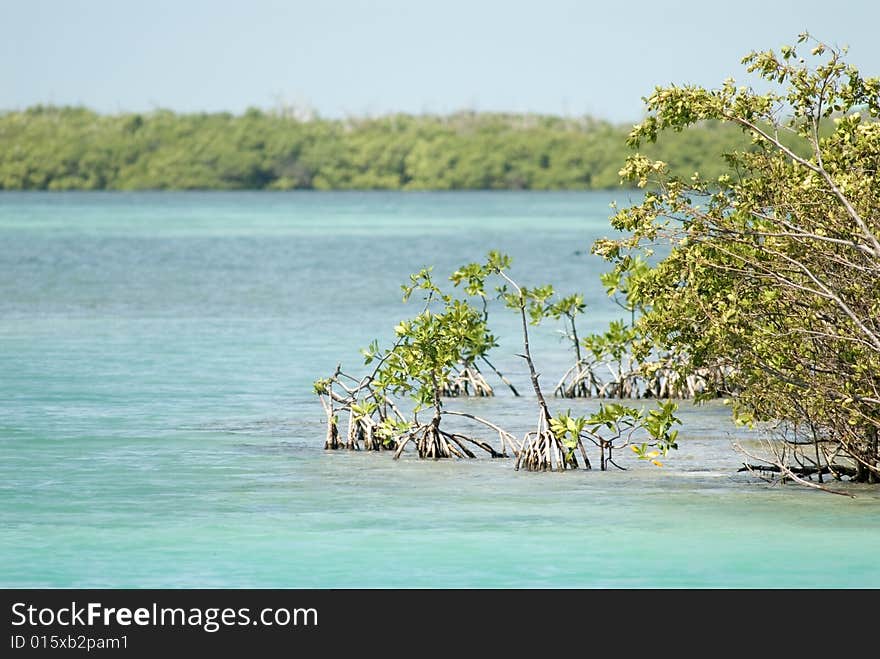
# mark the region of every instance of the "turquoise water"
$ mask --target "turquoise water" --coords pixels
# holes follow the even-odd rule
[[[596,329],[618,314],[595,281],[604,264],[586,254],[593,239],[607,233],[608,204],[626,193],[262,193],[2,194],[0,208],[0,585],[47,587],[453,587],[654,587],[880,587],[880,493],[857,487],[854,501],[795,487],[772,487],[734,473],[742,459],[731,445],[757,439],[730,426],[723,406],[682,407],[681,449],[660,469],[628,461],[629,472],[515,473],[509,460],[425,463],[409,456],[394,464],[388,455],[322,451],[323,415],[309,384],[341,360],[357,369],[359,349],[413,311],[399,302],[399,285],[409,272],[431,263],[442,273],[495,247],[514,255],[514,272],[527,284],[554,282],[561,291],[586,291],[591,306],[582,329]],[[520,433],[534,420],[530,401],[501,393],[494,400],[456,401],[450,406],[491,417]],[[516,351],[515,320],[499,310],[497,363],[525,391],[528,382]],[[551,389],[568,358],[552,324],[537,331],[535,341],[545,386]],[[592,409],[594,402],[555,403],[559,408]]]

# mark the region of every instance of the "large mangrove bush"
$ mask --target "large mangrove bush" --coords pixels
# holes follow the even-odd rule
[[[625,278],[640,254],[654,259],[654,267],[637,277],[638,296],[646,310],[637,323],[640,335],[653,347],[672,351],[683,377],[701,368],[723,369],[728,376],[725,393],[732,396],[738,421],[777,423],[778,439],[752,454],[751,468],[779,472],[787,478],[802,480],[806,476],[846,477],[865,482],[880,482],[880,121],[880,79],[863,77],[845,58],[846,52],[802,34],[795,45],[747,55],[742,62],[773,88],[764,94],[727,79],[718,90],[689,85],[658,88],[646,99],[648,114],[628,138],[636,148],[713,121],[738,127],[752,140],[750,147],[726,155],[727,171],[716,177],[674,176],[665,163],[638,153],[629,158],[621,175],[646,189],[643,203],[617,211],[611,224],[626,233],[625,238],[599,241],[593,249],[614,262],[616,273]]]

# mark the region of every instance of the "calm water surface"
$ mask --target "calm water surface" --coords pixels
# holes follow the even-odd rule
[[[510,460],[429,463],[349,452],[324,453],[321,407],[310,394],[310,382],[342,361],[357,369],[358,350],[414,310],[399,301],[399,283],[426,263],[443,273],[496,247],[514,256],[514,271],[525,284],[554,283],[561,292],[586,291],[590,308],[582,329],[597,329],[618,314],[595,281],[604,264],[587,255],[592,240],[608,233],[608,204],[627,193],[329,193],[267,193],[0,194],[0,586],[359,587],[547,586],[880,587],[880,495],[857,487],[855,501],[791,487],[769,487],[734,473],[741,460],[731,445],[757,439],[732,427],[722,406],[684,406],[680,448],[661,470],[630,462],[627,473],[514,474]],[[457,401],[451,406],[493,417],[519,433],[532,423],[533,405],[503,393],[493,400]],[[528,384],[516,350],[515,319],[499,311],[494,322],[502,340],[495,360],[524,391]],[[552,323],[535,332],[544,385],[551,389],[568,359]],[[555,402],[558,408],[592,409],[594,402]]]

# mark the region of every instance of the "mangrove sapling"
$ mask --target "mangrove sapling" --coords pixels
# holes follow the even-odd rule
[[[612,321],[604,332],[588,335],[581,340],[585,355],[582,368],[568,371],[557,387],[557,395],[575,398],[579,393],[602,398],[708,399],[727,395],[732,390],[727,382],[734,369],[730,364],[696,367],[687,364],[688,359],[650,340],[639,321],[652,309],[645,295],[652,271],[647,261],[640,256],[622,258],[611,271],[600,275],[607,293],[615,303],[629,313],[629,322],[623,319]]]
[[[600,278],[608,296],[622,309],[629,314],[629,322],[621,320],[612,321],[604,333],[591,335],[584,339],[584,346],[592,355],[594,359],[608,370],[610,377],[607,381],[597,376],[594,369],[589,375],[599,382],[595,392],[597,397],[622,399],[639,397],[647,394],[650,388],[642,377],[638,343],[639,335],[635,320],[646,311],[642,291],[645,276],[650,269],[646,260],[640,257],[620,261],[610,272],[603,273]]]
[[[658,467],[663,465],[657,458],[666,456],[670,450],[678,448],[676,440],[679,431],[672,430],[672,425],[682,423],[675,415],[678,405],[669,401],[658,401],[657,407],[648,412],[616,403],[600,404],[598,411],[588,417],[573,417],[570,412],[559,414],[551,420],[551,428],[567,449],[573,453],[579,442],[589,441],[599,449],[600,468],[603,472],[611,465],[624,470],[614,459],[614,452],[629,447],[640,460],[648,460]]]
[[[409,442],[414,442],[420,458],[476,457],[468,445],[476,446],[495,457],[502,455],[486,442],[457,433],[449,432],[441,427],[443,413],[442,390],[457,365],[487,350],[496,341],[488,331],[484,314],[465,300],[454,298],[440,290],[434,283],[429,268],[411,276],[410,284],[404,287],[405,302],[417,290],[424,293],[425,305],[423,311],[413,319],[399,323],[395,328],[397,343],[387,356],[377,376],[385,391],[397,394],[406,393],[416,401],[416,407],[409,428],[399,436],[395,458],[399,457]],[[425,409],[431,410],[431,419],[423,424],[419,419],[419,412]]]
[[[610,322],[606,331],[585,336],[578,347],[583,347],[586,357],[581,360],[582,366],[567,372],[557,387],[557,394],[567,397],[574,397],[580,395],[621,399],[645,397],[665,398],[663,387],[655,386],[655,381],[647,377],[644,368],[651,350],[645,351],[636,322],[646,309],[642,290],[646,275],[650,270],[647,261],[640,257],[622,260],[610,271],[602,274],[600,278],[608,295],[618,306],[629,314],[629,322],[622,319]],[[655,380],[660,376],[656,367],[652,372]]]
[[[589,397],[596,382],[591,364],[582,357],[581,343],[577,332],[576,317],[584,312],[586,305],[581,295],[575,294],[560,299],[547,307],[547,315],[557,320],[565,319],[566,326],[562,331],[563,337],[571,343],[575,358],[574,365],[568,369],[555,388],[554,395],[568,398],[581,397]]]
[[[579,361],[563,375],[555,390],[557,396],[570,398],[581,397],[614,398],[618,399],[646,397],[650,395],[647,383],[644,378],[642,368],[633,351],[633,344],[637,336],[636,331],[625,326],[624,321],[612,321],[605,332],[590,334],[580,339],[578,355]]]
[[[478,365],[479,360],[489,366],[512,391],[516,395],[516,390],[502,374],[495,369],[486,357],[489,351],[498,345],[495,337],[487,331],[481,334],[476,332],[462,344],[462,357],[459,363],[453,366],[447,379],[441,385],[441,395],[449,397],[466,396],[474,396],[481,397],[494,396],[495,392]],[[488,314],[484,306],[482,313],[483,324],[487,326]]]
[[[525,468],[530,471],[561,471],[578,468],[578,461],[573,451],[569,451],[551,429],[551,415],[541,388],[538,373],[531,355],[528,328],[529,324],[537,325],[548,313],[549,300],[554,296],[552,286],[529,288],[521,286],[506,273],[512,263],[509,256],[491,251],[485,264],[472,263],[462,267],[450,277],[456,285],[464,284],[468,291],[485,291],[485,280],[492,275],[500,277],[504,283],[496,289],[507,307],[517,312],[520,316],[523,345],[523,353],[518,355],[524,359],[528,367],[532,386],[538,403],[538,419],[536,429],[526,433],[517,456],[515,469]],[[578,439],[575,444],[580,448],[586,468],[591,467],[583,443]]]
[[[342,448],[376,450],[393,449],[397,458],[409,442],[414,441],[421,458],[475,457],[468,445],[475,446],[495,457],[506,456],[507,444],[513,445],[510,435],[493,423],[466,413],[458,413],[499,433],[501,452],[482,440],[447,431],[440,425],[444,412],[441,398],[445,382],[449,383],[457,365],[485,358],[485,354],[496,342],[488,331],[485,311],[481,312],[465,300],[455,299],[444,293],[433,283],[429,268],[411,276],[409,285],[404,286],[404,302],[417,290],[424,292],[424,308],[414,319],[402,322],[395,328],[396,340],[392,347],[381,350],[377,340],[361,351],[366,365],[374,364],[372,371],[360,379],[344,372],[339,365],[330,377],[316,381],[313,387],[324,409],[327,420],[326,449]],[[402,396],[411,397],[417,402],[410,421],[403,415],[394,400]],[[345,443],[339,439],[339,415],[348,414],[348,429]],[[418,414],[425,409],[433,411],[430,421],[423,423]]]
[[[336,370],[330,377],[316,380],[313,384],[313,391],[318,397],[326,416],[326,432],[324,450],[335,450],[342,447],[339,436],[339,418],[336,412],[335,403],[339,402],[344,410],[349,400],[334,390],[334,384],[338,384],[338,380],[341,374],[341,364],[337,364]]]
[[[313,387],[324,409],[327,420],[327,429],[325,449],[332,450],[344,447],[350,450],[358,450],[362,447],[367,450],[392,450],[397,448],[393,430],[406,422],[404,417],[391,398],[387,395],[386,388],[378,378],[383,365],[391,355],[395,346],[381,354],[377,341],[373,341],[369,347],[361,351],[367,363],[376,362],[372,371],[359,379],[343,371],[340,363],[331,376],[315,381]],[[345,443],[339,440],[339,413],[347,413],[348,423]]]
[[[591,367],[590,375],[596,397],[622,399],[644,398],[705,400],[725,396],[731,391],[727,379],[734,369],[729,365],[715,365],[711,367],[700,367],[686,366],[686,360],[672,352],[660,350],[655,346],[648,344],[638,327],[627,327],[622,320],[611,321],[605,333],[590,335],[584,338],[583,344],[592,359],[587,362]],[[604,382],[601,373],[606,371],[609,377]]]
[[[498,378],[505,385],[510,389],[514,396],[519,396],[517,389],[488,359],[488,352],[497,345],[495,338],[487,333],[484,338],[474,337],[465,348],[462,360],[454,369],[451,376],[444,384],[441,391],[442,395],[450,397],[463,396],[494,396],[494,390],[484,375],[479,365],[481,363],[488,367]],[[484,323],[488,324],[488,308],[487,297],[481,282],[479,278],[465,283],[464,290],[470,296],[476,298],[480,301],[482,314]]]
[[[537,429],[527,433],[524,439],[514,469],[524,468],[530,471],[554,470],[559,471],[578,468],[578,461],[573,450],[568,450],[563,441],[552,429],[550,412],[539,383],[539,376],[532,358],[529,341],[527,313],[530,317],[531,323],[537,325],[546,313],[547,301],[554,292],[550,286],[528,289],[517,284],[505,271],[509,264],[509,260],[505,263],[502,256],[490,254],[490,263],[495,271],[513,289],[510,293],[503,285],[499,291],[507,306],[520,314],[523,345],[523,352],[520,356],[526,361],[529,370],[530,378],[539,406]],[[585,468],[592,468],[584,447],[579,437],[574,444],[580,448]]]
[[[639,285],[649,267],[643,258],[635,258],[600,276],[608,294],[619,306],[630,314],[629,325],[623,320],[612,321],[606,331],[579,338],[575,317],[584,312],[586,306],[581,295],[570,295],[547,305],[546,314],[555,319],[564,319],[566,326],[563,334],[572,346],[575,362],[564,374],[554,390],[554,395],[567,398],[590,397],[623,399],[645,397],[663,398],[684,396],[675,395],[681,390],[672,388],[678,381],[673,371],[655,366],[648,377],[643,368],[646,364],[638,360],[636,343],[640,336],[635,325],[636,313],[643,314],[644,308],[639,292]],[[696,387],[692,374],[687,382],[693,391]]]
[[[593,374],[600,383],[596,392],[596,397],[621,399],[638,398],[641,392],[639,365],[634,355],[634,342],[637,337],[636,330],[625,325],[624,320],[611,321],[605,333],[585,337],[583,344],[608,374],[608,380],[603,380],[594,370]]]
[[[360,380],[344,372],[340,364],[330,377],[314,381],[314,391],[318,396],[327,417],[327,430],[325,444],[325,449],[332,450],[343,448],[358,450],[362,448],[367,450],[397,449],[393,435],[389,434],[389,428],[398,426],[404,418],[393,402],[374,385],[376,370]],[[340,413],[347,413],[348,424],[345,443],[341,441],[339,433],[339,417]]]

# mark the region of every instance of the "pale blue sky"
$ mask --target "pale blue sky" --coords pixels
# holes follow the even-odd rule
[[[376,114],[389,111],[448,112],[463,108],[592,115],[617,121],[637,120],[642,110],[641,98],[656,85],[674,82],[716,85],[728,75],[743,78],[739,57],[752,48],[778,47],[806,28],[826,41],[850,45],[851,60],[867,74],[880,75],[880,1],[698,0],[579,2],[570,0],[508,1],[452,0],[318,0],[311,2],[272,0],[0,0],[0,109],[15,109],[38,103],[83,104],[102,111],[142,110],[163,107],[184,111],[241,111],[248,106],[271,107],[280,99],[296,104],[308,103],[325,116]]]

